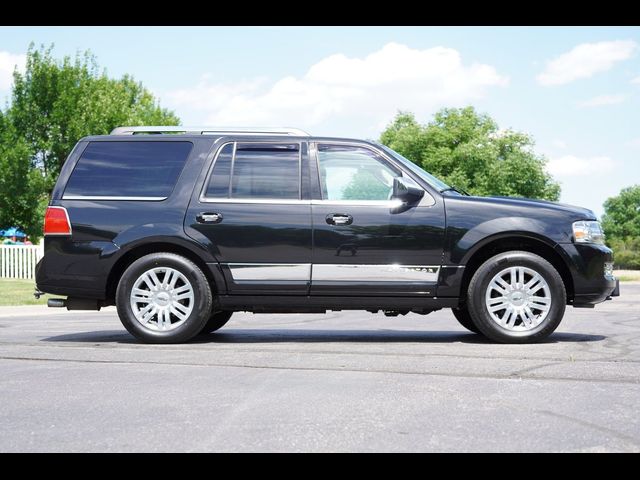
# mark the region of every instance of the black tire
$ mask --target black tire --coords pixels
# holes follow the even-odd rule
[[[219,311],[212,314],[207,322],[203,328],[200,332],[200,335],[205,335],[216,331],[223,327],[227,323],[231,317],[233,313],[232,311]]]
[[[566,305],[566,290],[561,276],[553,266],[543,258],[533,253],[522,251],[511,251],[496,255],[480,266],[473,276],[469,285],[467,295],[467,306],[474,323],[483,335],[494,341],[501,343],[533,343],[541,341],[546,338],[557,328],[563,317]],[[490,282],[497,274],[506,268],[519,266],[526,267],[541,275],[548,284],[551,298],[549,311],[546,318],[537,326],[529,330],[516,331],[505,328],[492,319],[485,301],[485,295]]]
[[[180,343],[188,341],[201,331],[209,319],[213,303],[211,287],[206,277],[199,267],[188,259],[176,254],[163,252],[149,254],[135,261],[126,269],[119,282],[116,293],[116,303],[118,314],[123,325],[136,338],[146,343]],[[181,325],[173,329],[164,331],[153,330],[142,325],[135,317],[130,302],[130,293],[137,279],[145,272],[158,267],[167,267],[177,270],[188,280],[193,290],[193,309]]]
[[[481,333],[473,321],[466,306],[463,306],[459,308],[452,308],[451,310],[454,316],[461,325],[468,330],[474,333],[479,334]]]

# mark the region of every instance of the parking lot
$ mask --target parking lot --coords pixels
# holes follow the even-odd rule
[[[547,343],[535,345],[494,345],[460,328],[449,311],[392,318],[360,312],[333,312],[326,315],[268,315],[236,314],[223,330],[186,345],[140,345],[123,329],[112,307],[99,312],[76,312],[38,307],[2,307],[0,316],[0,451],[596,451],[640,451],[640,283],[622,284],[622,296],[591,310],[569,308],[560,328]]]

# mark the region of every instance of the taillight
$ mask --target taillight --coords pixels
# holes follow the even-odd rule
[[[71,226],[67,212],[65,207],[49,206],[46,211],[44,222],[44,235],[71,235]]]

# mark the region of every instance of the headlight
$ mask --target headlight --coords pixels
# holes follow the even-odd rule
[[[579,221],[573,223],[573,235],[575,243],[587,243],[604,244],[604,235],[600,223],[596,221]]]

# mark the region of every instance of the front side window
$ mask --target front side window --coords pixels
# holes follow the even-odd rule
[[[74,168],[65,189],[64,196],[98,197],[145,197],[164,198],[170,195],[193,146],[191,142],[143,141],[118,141],[116,142],[92,142],[86,147]]]
[[[239,143],[225,145],[216,159],[205,193],[205,197],[212,198],[255,199],[275,199],[296,200],[300,198],[300,144],[270,143]]]
[[[393,179],[401,174],[384,162],[382,158],[370,150],[362,147],[343,145],[318,144],[318,160],[322,193],[322,199],[339,201],[348,200],[370,200],[377,201],[390,199],[393,191]]]
[[[451,188],[451,187],[440,179],[428,172],[427,172],[415,163],[385,145],[380,144],[379,147],[383,149],[387,153],[402,164],[409,170],[438,190],[441,191]]]

